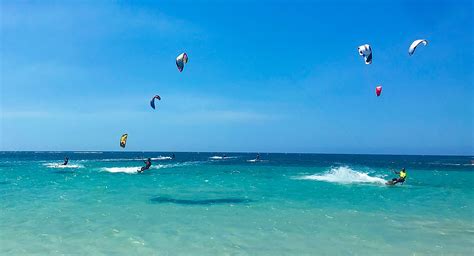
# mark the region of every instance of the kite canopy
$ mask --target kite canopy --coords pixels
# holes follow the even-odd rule
[[[125,148],[128,136],[128,134],[123,134],[120,139],[120,147]]]
[[[151,99],[150,104],[153,109],[155,109],[155,99],[161,100],[161,97],[158,95],[156,95]]]
[[[363,56],[366,64],[371,64],[372,62],[372,52],[371,48],[369,44],[365,44],[358,47],[358,49],[359,55]]]
[[[410,56],[414,54],[415,50],[418,46],[418,45],[422,44],[426,46],[428,43],[428,41],[424,39],[419,39],[417,40],[413,41],[409,48],[408,52]]]
[[[382,86],[380,85],[378,86],[377,86],[375,90],[377,96],[378,98],[381,94],[382,90]]]
[[[179,71],[182,72],[184,68],[184,66],[188,61],[188,55],[185,53],[183,53],[179,55],[176,59],[176,64]]]

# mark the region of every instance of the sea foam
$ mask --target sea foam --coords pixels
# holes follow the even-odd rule
[[[322,174],[317,174],[304,176],[297,178],[299,179],[310,180],[314,180],[345,184],[356,183],[372,183],[385,184],[387,180],[381,179],[383,178],[369,176],[367,173],[356,171],[346,166],[342,166],[340,167],[336,167]]]
[[[141,165],[136,167],[105,167],[101,168],[101,172],[102,171],[113,173],[126,173],[133,174],[137,173],[137,171],[141,169]],[[161,169],[179,167],[184,167],[186,166],[198,164],[200,162],[185,162],[185,163],[165,164],[153,164],[150,168],[150,169],[145,171],[147,172],[153,169]]]
[[[100,169],[103,171],[113,173],[127,173],[132,174],[137,173],[138,169],[139,171],[141,167],[105,167]]]
[[[210,157],[209,158],[209,159],[214,160],[222,160],[231,159],[235,159],[238,157],[232,156],[212,156]]]
[[[72,168],[74,169],[83,168],[84,166],[77,164],[70,164],[66,165],[55,163],[45,163],[43,165],[49,168],[57,168],[59,169]]]

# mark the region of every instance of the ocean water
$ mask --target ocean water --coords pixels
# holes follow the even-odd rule
[[[23,255],[27,254],[48,255],[70,254],[81,255],[474,255],[474,157],[351,155],[296,154],[261,154],[262,161],[253,161],[255,154],[229,153],[223,158],[223,153],[176,153],[176,159],[168,158],[171,153],[133,152],[0,152],[0,255]],[[400,186],[385,186],[384,182],[395,176],[389,171],[403,167],[409,172],[407,182]],[[145,157],[151,157],[153,162],[151,169],[142,174],[136,174]],[[60,166],[65,155],[71,159],[68,166]]]

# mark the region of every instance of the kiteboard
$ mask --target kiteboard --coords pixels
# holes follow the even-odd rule
[[[405,183],[403,182],[398,182],[391,180],[389,182],[388,180],[385,184],[389,186],[393,186],[397,184],[403,185]]]

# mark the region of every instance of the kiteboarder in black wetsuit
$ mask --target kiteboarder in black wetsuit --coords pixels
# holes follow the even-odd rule
[[[62,165],[67,165],[69,160],[69,158],[67,157],[65,157],[64,162]]]
[[[147,170],[151,167],[152,163],[151,162],[151,158],[148,158],[145,162],[144,160],[145,166],[141,167],[141,169],[137,172],[141,173],[145,170]]]

